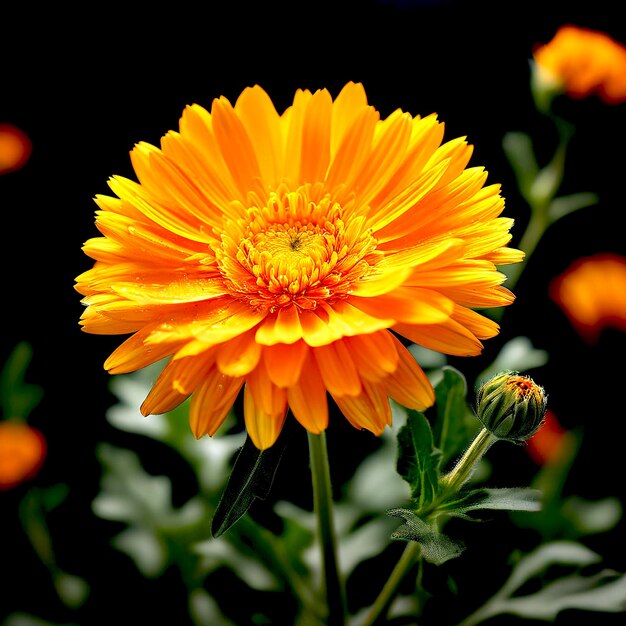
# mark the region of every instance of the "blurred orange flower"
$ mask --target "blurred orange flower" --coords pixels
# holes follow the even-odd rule
[[[552,463],[558,460],[566,448],[570,437],[570,432],[562,427],[553,411],[547,409],[542,426],[526,443],[526,448],[527,452],[533,461],[540,466]]]
[[[578,332],[591,345],[596,342],[601,331],[606,327],[612,327],[626,332],[626,257],[611,253],[600,253],[576,260],[569,268],[551,282],[549,289],[550,296],[562,309]]]
[[[32,145],[28,135],[18,128],[10,124],[4,123],[0,123],[0,174],[5,174],[19,169],[25,165],[29,158],[32,150]]]
[[[557,33],[549,43],[536,46],[533,52],[535,74],[534,79],[547,90],[563,92],[574,98],[582,98],[596,93],[605,103],[614,104],[626,101],[626,46],[617,42],[605,33],[572,25],[564,25],[558,29]]]
[[[43,433],[23,422],[6,420],[0,422],[0,490],[7,490],[36,475],[43,463],[45,458],[47,447]]]
[[[222,424],[242,386],[245,424],[250,438],[260,450],[274,445],[288,411],[312,434],[324,431],[328,421],[327,391],[352,425],[379,435],[391,421],[389,397],[410,408],[422,410],[435,401],[430,381],[395,333],[431,349],[462,356],[480,354],[483,340],[497,335],[499,326],[473,309],[509,305],[514,299],[496,265],[520,262],[524,253],[508,247],[513,220],[499,216],[505,207],[499,185],[485,185],[487,174],[482,167],[466,168],[473,149],[462,137],[442,144],[444,128],[434,114],[421,118],[396,109],[386,120],[369,104],[362,84],[347,83],[334,101],[328,91],[297,90],[292,105],[281,116],[262,87],[246,88],[233,106],[224,96],[214,100],[211,112],[196,104],[185,108],[178,131],[163,136],[160,149],[141,141],[130,154],[139,183],[115,175],[108,184],[118,197],[98,196],[97,227],[104,236],[88,240],[83,249],[96,263],[76,279],[76,290],[85,296],[82,329],[95,334],[133,334],[106,360],[105,367],[113,374],[130,372],[172,356],[140,408],[144,415],[167,412],[191,396],[190,419],[194,436],[213,435]]]

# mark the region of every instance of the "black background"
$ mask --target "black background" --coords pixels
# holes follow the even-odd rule
[[[130,18],[125,9],[112,6],[86,13],[64,9],[7,13],[3,26],[0,120],[21,127],[33,141],[32,158],[22,170],[0,177],[0,207],[2,211],[2,325],[0,358],[4,361],[18,341],[28,341],[35,351],[28,378],[44,388],[45,397],[30,419],[45,435],[50,449],[37,485],[68,484],[71,496],[50,521],[61,565],[91,582],[92,593],[81,614],[81,624],[187,623],[168,617],[184,615],[184,596],[178,596],[173,574],[157,581],[142,580],[127,559],[108,546],[115,529],[91,514],[90,504],[97,492],[100,469],[93,452],[98,442],[116,438],[103,414],[113,401],[102,364],[122,338],[82,334],[77,324],[83,308],[73,279],[92,264],[80,249],[84,241],[95,235],[93,196],[109,192],[106,181],[113,173],[133,178],[128,152],[138,140],[157,144],[164,133],[176,127],[184,106],[195,102],[210,109],[212,99],[224,95],[233,102],[244,87],[259,83],[270,94],[279,112],[289,105],[297,88],[328,88],[334,97],[347,80],[363,81],[370,102],[386,117],[397,107],[420,116],[436,112],[446,125],[446,139],[464,135],[475,147],[472,164],[486,166],[490,182],[501,182],[508,216],[515,218],[514,245],[523,231],[529,213],[502,152],[502,136],[513,129],[530,133],[541,158],[548,159],[557,143],[551,125],[534,110],[529,89],[529,62],[534,44],[549,41],[561,24],[570,23],[601,30],[626,43],[620,3],[459,2],[397,2],[292,4],[277,8],[266,5],[193,8],[167,4]],[[584,443],[566,490],[591,499],[614,495],[623,500],[623,395],[625,334],[608,328],[593,347],[583,342],[548,296],[548,283],[578,257],[608,250],[626,255],[623,227],[626,105],[608,106],[594,97],[579,101],[562,98],[556,104],[559,114],[576,123],[577,131],[571,143],[562,194],[591,190],[599,194],[599,204],[567,217],[546,234],[517,287],[517,302],[505,313],[501,335],[488,342],[483,356],[450,361],[472,381],[508,339],[522,334],[550,354],[550,362],[533,375],[548,391],[552,408],[567,428],[584,427]],[[31,556],[16,519],[15,508],[27,485],[0,494],[1,552],[18,558],[0,559],[0,570],[7,578],[0,587],[0,618],[12,610],[25,610],[60,622],[73,620],[56,601],[41,565]],[[486,597],[482,584],[506,575],[506,557],[512,547],[524,547],[506,520],[467,530],[475,548],[450,569],[461,585],[458,606],[473,607]],[[328,432],[332,468],[339,484],[375,443],[337,418]],[[307,439],[302,435],[287,456],[272,495],[306,504],[310,496],[308,468],[302,461]],[[589,545],[606,556],[607,566],[626,572],[623,522],[613,533],[590,539]],[[521,451],[495,448],[492,456],[511,472],[501,484],[524,484],[536,469]],[[480,541],[502,534],[502,552],[481,554]],[[158,452],[147,446],[143,452],[147,466],[159,464]],[[446,625],[463,613],[448,607],[451,615],[436,623]],[[557,623],[587,623],[567,613]],[[600,624],[620,623],[616,616],[602,615]],[[183,485],[174,496],[183,502],[187,494]],[[466,568],[484,565],[484,577]],[[364,597],[373,594],[363,581]]]

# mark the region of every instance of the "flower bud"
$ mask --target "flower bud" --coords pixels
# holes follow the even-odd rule
[[[535,383],[530,377],[520,375],[516,372],[506,371],[500,373],[481,385],[477,394],[477,415],[484,427],[498,439],[520,442],[529,438],[541,427],[545,418],[547,407],[547,396],[543,388]]]

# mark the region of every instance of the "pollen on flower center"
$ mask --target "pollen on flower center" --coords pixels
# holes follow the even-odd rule
[[[512,376],[509,381],[509,385],[514,388],[517,394],[520,399],[526,399],[533,395],[537,396],[539,394],[539,390],[532,380],[526,377],[520,376]]]
[[[255,202],[247,209],[240,208],[240,218],[226,223],[220,246],[215,249],[218,266],[233,296],[245,298],[252,306],[261,306],[273,312],[280,308],[294,305],[301,309],[314,309],[323,301],[331,303],[348,295],[355,281],[368,274],[382,255],[376,252],[376,241],[365,227],[363,217],[352,217],[348,225],[344,220],[345,208],[332,201],[328,195],[316,200],[312,199],[311,186],[304,186],[293,192],[282,188],[272,193],[266,203]]]

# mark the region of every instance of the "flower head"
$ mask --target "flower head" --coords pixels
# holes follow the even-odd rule
[[[597,341],[602,330],[611,327],[626,332],[626,257],[611,253],[598,253],[575,261],[561,274],[550,283],[549,292],[552,300],[560,306],[572,325],[584,340],[591,344]]]
[[[535,383],[530,377],[521,375],[515,372],[504,371],[496,375],[481,385],[477,395],[477,414],[484,427],[497,438],[513,441],[524,441],[536,433],[543,424],[547,408],[547,396],[543,388]]]
[[[6,420],[0,422],[0,490],[7,490],[34,476],[39,470],[45,458],[47,447],[45,439],[40,431],[23,422]]]
[[[185,108],[178,129],[163,136],[160,148],[141,142],[130,152],[138,183],[116,175],[108,183],[117,197],[97,196],[97,226],[103,236],[87,240],[83,249],[96,263],[76,279],[76,290],[84,296],[83,330],[95,334],[131,334],[109,357],[104,366],[112,373],[126,373],[171,356],[140,409],[144,415],[167,412],[191,396],[190,421],[195,437],[216,433],[242,387],[245,426],[254,444],[262,450],[274,444],[289,410],[308,431],[318,434],[328,426],[327,391],[352,425],[379,435],[391,421],[389,398],[418,411],[434,403],[434,394],[429,381],[399,337],[451,355],[479,355],[483,340],[495,336],[499,326],[474,310],[509,305],[514,299],[496,265],[519,262],[524,254],[508,247],[512,220],[500,216],[505,204],[498,185],[485,185],[487,174],[482,167],[466,167],[473,149],[462,137],[442,144],[443,126],[434,114],[423,118],[398,110],[385,119],[368,103],[362,84],[347,83],[334,101],[328,91],[297,90],[292,105],[280,115],[261,86],[244,89],[233,106],[224,96],[213,101],[210,112],[197,104]]]
[[[573,98],[584,98],[596,93],[605,103],[612,104],[626,101],[626,46],[617,42],[605,33],[572,25],[562,25],[551,41],[537,46],[533,52],[532,77],[534,92],[539,100],[549,100],[560,93],[565,93]]]
[[[4,174],[18,170],[25,165],[29,158],[32,150],[32,145],[30,139],[26,133],[12,124],[0,123],[0,174]]]

